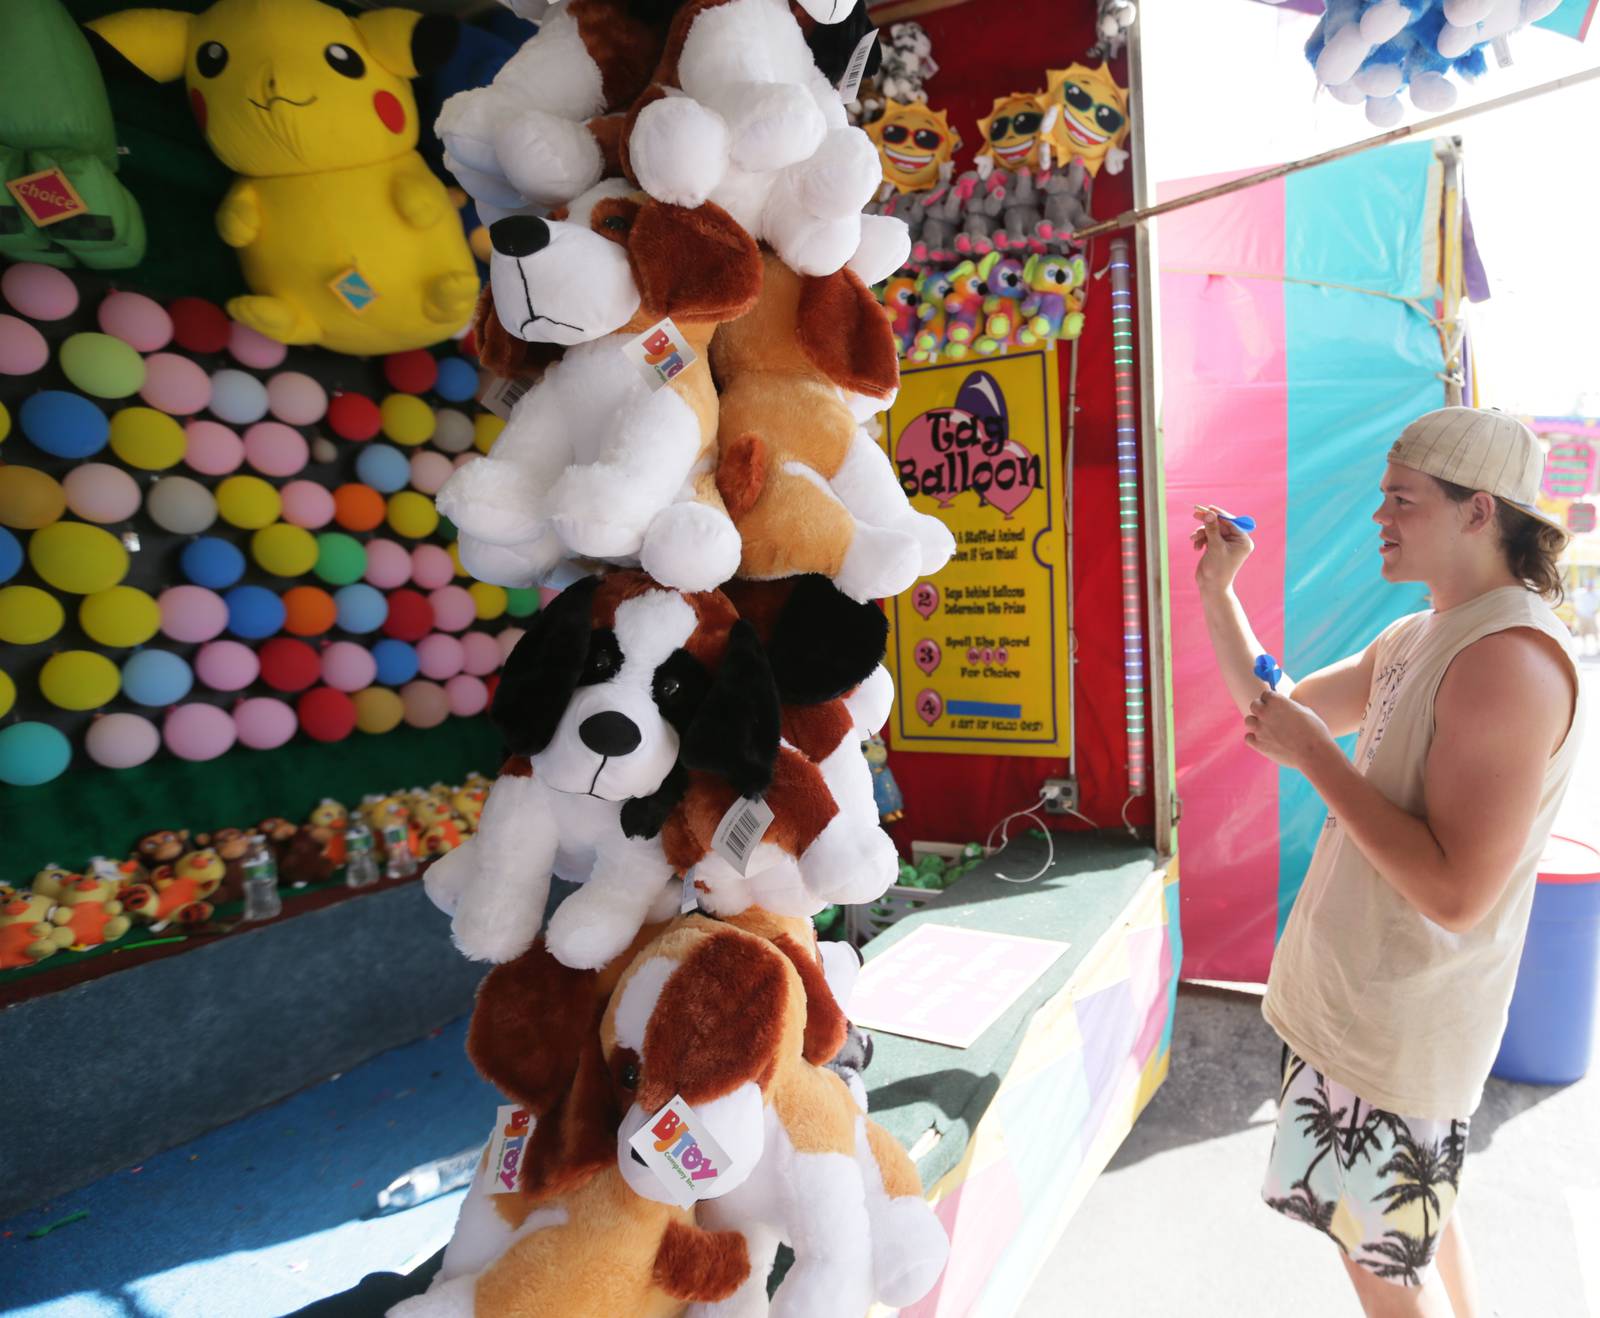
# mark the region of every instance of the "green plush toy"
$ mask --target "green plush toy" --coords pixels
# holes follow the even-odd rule
[[[144,257],[146,234],[138,203],[115,176],[118,162],[115,133],[106,90],[87,40],[60,0],[4,0],[0,49],[0,173],[6,188],[0,195],[0,256],[61,266],[81,265],[95,269],[120,269],[134,266]]]

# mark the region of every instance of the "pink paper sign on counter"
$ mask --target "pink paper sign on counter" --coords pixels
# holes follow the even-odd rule
[[[977,1040],[1070,945],[1064,942],[926,924],[865,965],[850,1000],[848,1015],[861,1027],[963,1048]]]

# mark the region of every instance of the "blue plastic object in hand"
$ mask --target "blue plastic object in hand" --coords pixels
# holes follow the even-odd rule
[[[1283,675],[1282,669],[1278,665],[1274,657],[1269,654],[1261,654],[1256,658],[1253,670],[1255,676],[1260,680],[1268,684],[1271,689],[1276,690],[1277,686]]]
[[[1248,515],[1232,515],[1220,514],[1221,520],[1228,521],[1247,534],[1255,531],[1257,527],[1256,519]]]

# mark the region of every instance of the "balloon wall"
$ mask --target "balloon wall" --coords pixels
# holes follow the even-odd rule
[[[47,783],[75,764],[129,770],[161,754],[205,762],[237,747],[266,752],[297,738],[322,744],[481,715],[500,664],[539,595],[472,583],[458,567],[453,528],[436,514],[432,496],[453,470],[488,449],[501,423],[474,403],[479,373],[472,356],[453,345],[367,360],[285,347],[231,322],[216,304],[190,296],[163,304],[136,292],[108,290],[45,265],[11,265],[0,276],[0,785]]]

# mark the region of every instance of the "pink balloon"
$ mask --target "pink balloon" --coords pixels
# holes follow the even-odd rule
[[[36,263],[23,263],[8,267],[0,277],[0,292],[14,309],[31,319],[53,321],[69,316],[77,308],[79,296],[72,279],[60,270]]]
[[[236,470],[244,459],[244,445],[233,430],[219,422],[207,419],[190,421],[185,425],[186,443],[185,461],[193,469],[207,475],[220,476],[229,474]]]
[[[486,708],[488,701],[487,687],[481,679],[475,676],[463,674],[451,678],[444,686],[451,713],[458,717],[470,717],[480,713]]]
[[[435,625],[444,632],[460,632],[472,623],[476,615],[476,609],[473,599],[466,589],[452,584],[433,590],[428,597],[433,609]]]
[[[509,627],[499,633],[495,638],[501,657],[502,664],[506,661],[517,644],[522,638],[525,633],[521,627]]]
[[[267,383],[268,408],[273,416],[292,425],[312,425],[326,414],[328,398],[324,388],[310,377],[300,372],[288,371],[273,375]]]
[[[333,519],[335,508],[334,496],[328,489],[310,480],[295,480],[283,486],[280,492],[283,520],[306,529],[317,529],[326,525]]]
[[[160,747],[160,734],[150,721],[138,715],[127,713],[113,713],[95,718],[86,733],[85,748],[91,760],[104,767],[118,769],[134,767],[149,760]]]
[[[436,544],[420,544],[410,553],[411,579],[419,587],[425,590],[433,590],[449,585],[455,574],[454,565],[448,552]]]
[[[455,637],[441,633],[433,633],[418,642],[416,648],[420,671],[424,677],[443,681],[461,672],[464,661],[463,643]]]
[[[452,460],[452,464],[453,468],[458,469],[476,460],[485,455],[475,452],[457,454]]]
[[[194,658],[194,671],[202,683],[213,690],[229,692],[240,690],[250,685],[259,676],[260,664],[256,653],[246,645],[234,640],[214,640],[202,646]]]
[[[406,684],[400,691],[404,713],[404,721],[411,726],[424,729],[438,726],[449,716],[450,710],[449,700],[442,686],[430,681],[418,680]]]
[[[992,464],[991,483],[981,492],[984,501],[1001,510],[1007,520],[1038,486],[1041,468],[1038,457],[1016,439],[1008,439],[999,455],[994,458]]]
[[[49,347],[43,336],[33,325],[15,316],[0,314],[0,375],[21,376],[34,374],[43,368],[49,359]]]
[[[236,321],[231,328],[228,351],[240,364],[259,370],[271,369],[282,362],[287,352],[285,345],[269,338]]]
[[[158,353],[146,358],[146,377],[140,392],[142,399],[152,407],[175,416],[190,416],[202,410],[209,404],[211,393],[211,379],[201,366],[190,358],[173,353]]]
[[[416,490],[429,495],[435,494],[455,470],[450,459],[443,454],[423,449],[412,457],[410,467],[411,484]]]
[[[161,631],[170,638],[177,641],[194,643],[210,641],[221,633],[227,625],[228,611],[225,601],[215,592],[193,585],[179,585],[163,590],[158,600],[161,616]]]
[[[373,586],[386,591],[402,586],[409,580],[411,573],[411,556],[400,544],[389,540],[377,539],[367,542],[365,580]]]
[[[142,294],[118,290],[104,298],[97,309],[97,320],[102,331],[120,339],[142,353],[157,352],[169,343],[173,334],[173,322],[167,311],[157,302]]]
[[[223,754],[232,747],[238,735],[234,718],[221,708],[206,703],[190,703],[176,707],[167,714],[163,729],[163,737],[168,749],[179,758],[192,761],[209,761]]]
[[[309,457],[309,445],[300,432],[285,424],[275,421],[262,421],[249,426],[243,437],[245,459],[251,466],[264,475],[278,477],[294,476],[305,467]]]
[[[140,507],[141,490],[134,478],[121,468],[104,463],[89,462],[76,466],[64,477],[62,485],[68,508],[79,517],[87,521],[103,524],[122,522],[132,517]]]
[[[467,674],[481,677],[493,672],[500,666],[501,660],[500,648],[495,637],[480,631],[466,632],[460,639],[463,649],[463,660],[462,671]]]
[[[230,722],[242,744],[252,749],[271,750],[283,745],[293,737],[297,727],[297,719],[294,709],[283,701],[267,697],[254,697],[243,701],[234,709]]]
[[[350,692],[359,691],[372,684],[376,677],[377,670],[376,661],[370,652],[362,646],[353,642],[341,641],[328,646],[322,655],[322,676],[327,685],[341,691]]]

